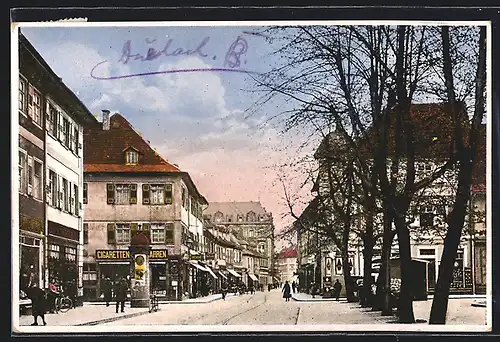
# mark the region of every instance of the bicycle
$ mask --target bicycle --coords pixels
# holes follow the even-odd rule
[[[60,312],[64,313],[66,312],[73,307],[73,301],[67,296],[62,293],[60,293],[55,299],[55,311],[56,313]]]

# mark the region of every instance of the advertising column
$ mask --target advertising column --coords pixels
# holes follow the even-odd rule
[[[136,308],[140,308],[149,307],[150,303],[149,268],[149,252],[150,246],[149,237],[142,232],[138,232],[132,239],[130,248],[131,260],[131,297],[131,307]]]

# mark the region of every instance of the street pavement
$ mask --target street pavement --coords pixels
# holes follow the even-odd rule
[[[176,302],[160,303],[158,312],[149,313],[147,309],[126,307],[124,314],[116,314],[114,305],[107,307],[103,305],[88,304],[65,313],[47,315],[48,326],[97,325],[110,328],[120,326],[148,325],[309,325],[382,324],[395,323],[396,318],[391,316],[387,317],[381,316],[380,312],[373,312],[369,309],[360,308],[358,303],[347,303],[345,299],[338,302],[334,300],[313,300],[305,294],[293,294],[297,300],[284,301],[280,290],[273,290],[269,292],[256,292],[255,294],[233,295],[228,296],[225,301],[220,299],[220,295],[214,295],[207,298],[203,298],[180,303]],[[447,324],[464,324],[485,325],[486,308],[471,306],[475,299],[450,299]],[[414,303],[415,317],[420,320],[428,320],[432,300]],[[32,323],[32,316],[21,316],[19,325],[28,325]]]

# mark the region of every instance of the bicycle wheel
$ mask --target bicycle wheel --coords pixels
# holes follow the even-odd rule
[[[61,301],[59,297],[56,297],[54,303],[54,307],[55,313],[58,313],[60,310]]]
[[[73,304],[71,299],[67,297],[63,297],[65,298],[62,298],[60,304],[60,308],[59,310],[64,313],[65,312],[72,308]]]

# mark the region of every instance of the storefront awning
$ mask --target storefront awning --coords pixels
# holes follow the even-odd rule
[[[223,272],[218,272],[218,273],[222,278],[227,279],[227,276],[222,273]]]
[[[248,274],[250,278],[254,281],[258,281],[258,278],[253,274]]]
[[[207,272],[209,271],[204,267],[202,266],[197,263],[193,262],[190,261],[190,264],[194,267],[202,271]]]
[[[218,279],[218,278],[215,274],[210,267],[206,266],[205,267],[206,269],[214,279]]]
[[[274,280],[279,282],[281,280],[277,278],[278,277],[273,277]]]
[[[235,271],[231,269],[228,269],[228,272],[232,275],[238,278],[241,278],[241,275]]]

